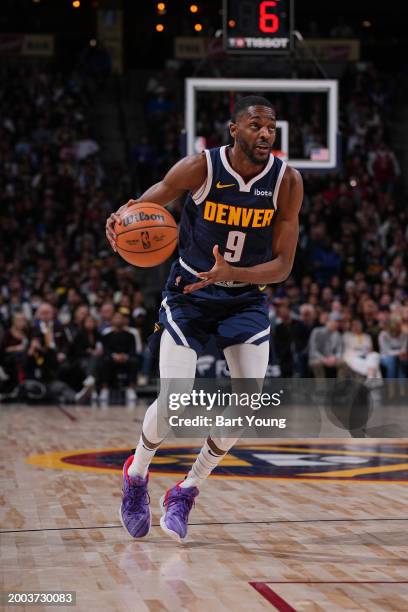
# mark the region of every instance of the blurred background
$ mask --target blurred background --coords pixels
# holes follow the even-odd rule
[[[267,288],[271,326],[270,376],[336,376],[344,365],[360,376],[352,356],[369,354],[383,376],[397,382],[386,391],[399,396],[398,380],[406,379],[408,368],[408,286],[407,147],[408,137],[406,4],[399,5],[398,12],[385,2],[349,1],[335,4],[317,0],[286,2],[277,0],[288,43],[287,50],[255,46],[273,29],[274,2],[166,0],[162,2],[121,0],[2,0],[0,10],[0,373],[0,391],[3,401],[129,402],[155,389],[150,385],[157,372],[157,362],[147,349],[147,338],[152,333],[170,261],[155,269],[135,269],[111,252],[105,237],[105,220],[110,213],[160,179],[169,167],[186,153],[185,112],[185,78],[336,79],[339,84],[339,151],[336,167],[325,171],[302,171],[305,187],[299,244],[293,273],[285,283]],[[324,103],[285,102],[284,94],[270,96],[281,116],[289,105],[290,150],[306,158],[312,150],[323,146],[326,116]],[[228,142],[227,127],[236,92],[214,92],[198,98],[196,120],[197,146],[219,146]],[[198,364],[199,375],[226,375],[225,362],[211,345]],[[111,353],[120,345],[127,355],[125,368],[111,376]],[[266,12],[262,30],[253,6]]]

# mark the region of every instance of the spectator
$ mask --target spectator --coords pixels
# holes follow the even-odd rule
[[[293,318],[287,305],[280,305],[278,309],[278,323],[275,330],[275,342],[276,354],[280,368],[282,377],[288,378],[293,376],[294,372],[301,376],[299,360],[299,353],[304,349],[304,339],[305,333],[303,324],[299,321]]]
[[[381,190],[393,193],[395,188],[395,183],[400,174],[400,167],[395,155],[383,141],[378,146],[376,150],[370,152],[368,158],[368,164],[367,164],[369,173],[376,181],[380,186]]]
[[[99,316],[99,320],[98,331],[103,334],[106,329],[111,328],[112,324],[112,320],[115,312],[115,310],[113,302],[104,302],[100,308]]]
[[[28,349],[27,372],[27,377],[38,379],[44,382],[50,382],[59,378],[61,366],[66,360],[66,355],[68,347],[68,340],[64,328],[55,318],[55,312],[53,306],[47,302],[43,302],[39,306],[37,310],[31,336],[31,341]]]
[[[403,378],[406,377],[406,371],[404,371],[404,358],[406,351],[406,338],[402,331],[401,324],[401,320],[397,318],[391,318],[386,329],[380,332],[379,337],[379,342],[381,361],[381,366],[385,369],[386,378],[391,379]],[[399,358],[402,354],[402,360]]]
[[[343,338],[343,360],[345,364],[352,372],[362,376],[366,379],[367,385],[373,387],[375,384],[382,383],[382,377],[380,369],[380,355],[373,351],[373,346],[371,337],[363,331],[362,319],[354,318],[351,324],[351,330],[344,333]]]
[[[295,354],[296,364],[296,368],[301,378],[310,377],[310,373],[308,361],[309,361],[309,346],[310,336],[313,330],[316,326],[316,311],[314,306],[310,304],[302,304],[299,309],[301,328],[300,326],[297,338],[297,346],[298,350]]]
[[[342,346],[342,342],[341,335],[338,330],[341,317],[338,313],[331,313],[328,318],[324,326],[317,327],[311,332],[309,354],[309,364],[314,374],[315,378],[336,377],[338,368],[341,364]]]
[[[80,304],[75,308],[73,316],[69,323],[65,327],[66,332],[70,342],[72,342],[76,334],[82,327],[84,322],[89,314],[89,307],[85,304]]]
[[[24,368],[29,340],[28,337],[28,323],[24,313],[15,312],[12,319],[12,323],[10,329],[6,331],[3,340],[1,347],[2,359],[3,368],[8,378],[7,382],[6,391],[11,392],[18,387],[18,385],[24,381],[25,377]]]
[[[101,383],[102,387],[100,395],[100,401],[101,405],[106,405],[109,400],[109,388],[115,384],[118,375],[123,375],[125,380],[126,392],[126,403],[130,406],[134,405],[137,398],[135,390],[138,362],[136,354],[135,338],[131,332],[125,330],[125,319],[121,313],[116,312],[112,319],[112,330],[103,336],[103,359],[101,377]]]
[[[374,300],[370,299],[363,299],[361,307],[361,312],[357,313],[362,315],[363,328],[365,332],[371,336],[374,350],[378,350],[378,336],[380,332],[380,327],[378,321],[378,307]]]
[[[87,400],[92,392],[92,402],[97,401],[97,395],[94,390],[97,379],[99,378],[100,362],[103,352],[102,336],[97,329],[97,322],[92,316],[87,315],[74,336],[70,349],[70,360],[72,368],[79,370],[79,374],[78,378],[82,381],[82,387],[76,397],[78,403]]]

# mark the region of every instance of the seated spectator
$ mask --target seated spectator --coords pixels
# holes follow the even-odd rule
[[[28,325],[27,320],[24,314],[20,312],[17,312],[13,315],[11,327],[5,333],[1,347],[1,360],[2,366],[7,377],[6,391],[12,392],[19,384],[23,382],[25,377],[24,372],[24,365],[26,358],[26,354],[29,342],[28,337]]]
[[[124,329],[129,332],[134,336],[136,351],[136,356],[141,356],[143,350],[143,346],[142,337],[140,332],[138,328],[134,325],[130,315],[130,311],[129,308],[123,307],[119,307],[118,310],[122,315],[124,319]]]
[[[98,330],[100,333],[104,333],[104,330],[111,327],[114,314],[115,310],[113,302],[107,301],[102,304],[100,308],[99,315],[99,321]]]
[[[87,399],[92,394],[92,401],[97,401],[97,395],[94,391],[95,385],[98,378],[100,359],[103,353],[102,336],[98,331],[96,320],[88,314],[75,335],[72,342],[69,355],[72,368],[76,370],[81,380],[82,388],[77,394],[76,399],[78,403]]]
[[[365,378],[368,386],[372,386],[379,381],[381,382],[382,377],[380,369],[380,357],[379,353],[373,351],[373,345],[371,337],[363,331],[362,319],[354,318],[351,324],[351,330],[344,333],[343,338],[343,360],[345,364],[353,373],[357,373]]]
[[[282,377],[292,377],[294,372],[294,355],[298,338],[301,333],[302,324],[297,320],[293,318],[287,305],[280,305],[278,308],[278,323],[276,326],[274,337],[275,340],[276,354],[281,371]]]
[[[406,353],[406,337],[402,332],[400,319],[391,317],[385,330],[381,331],[379,335],[379,341],[381,364],[385,371],[386,378],[393,379],[406,377],[406,371],[404,371],[405,361],[404,357]]]
[[[393,192],[395,188],[395,183],[397,178],[401,173],[399,164],[393,151],[383,142],[381,142],[376,149],[369,153],[367,166],[370,174],[378,183],[383,191]]]
[[[125,330],[125,319],[121,313],[117,312],[113,315],[112,324],[112,330],[105,334],[102,339],[103,345],[103,356],[101,372],[101,383],[102,387],[100,395],[100,401],[101,405],[106,405],[109,400],[109,388],[113,386],[118,375],[121,374],[125,376],[126,394],[126,402],[129,406],[134,405],[137,398],[135,388],[138,363],[136,352],[136,347],[134,335],[130,332]]]
[[[70,321],[65,327],[66,332],[71,343],[76,334],[83,326],[84,321],[88,317],[89,313],[89,307],[85,304],[79,304],[75,309],[73,317]]]
[[[338,369],[341,364],[342,344],[341,334],[338,332],[341,315],[335,312],[330,314],[325,325],[317,327],[311,332],[309,348],[309,364],[316,378],[335,377]]]
[[[309,359],[308,353],[309,347],[310,336],[313,330],[316,326],[316,310],[312,304],[301,304],[299,311],[301,327],[300,326],[297,341],[297,351],[294,356],[296,360],[296,369],[302,378],[310,376],[309,365],[308,363]]]
[[[27,355],[28,358],[26,363],[27,377],[34,378],[46,383],[59,378],[61,366],[66,360],[66,355],[68,347],[68,341],[63,327],[55,318],[55,311],[51,303],[43,302],[38,307],[35,317],[31,339]]]
[[[378,338],[380,331],[380,326],[378,320],[378,312],[379,310],[377,304],[371,299],[363,299],[361,306],[361,313],[364,331],[369,334],[373,342],[373,346],[374,350],[378,350]]]

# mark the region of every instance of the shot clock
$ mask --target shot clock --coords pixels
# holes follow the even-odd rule
[[[291,33],[293,26],[293,0],[224,0],[224,44],[227,51],[233,53],[241,53],[254,55],[269,53],[278,54],[289,53],[291,49]]]

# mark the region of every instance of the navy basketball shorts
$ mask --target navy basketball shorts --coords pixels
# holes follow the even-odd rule
[[[159,313],[160,328],[168,331],[177,344],[194,349],[200,356],[210,337],[214,336],[221,350],[233,345],[245,343],[257,345],[270,340],[270,326],[265,294],[255,285],[247,285],[243,287],[226,287],[211,285],[189,294],[183,294],[184,286],[201,280],[181,266],[177,260],[173,265],[163,293],[163,299]]]

